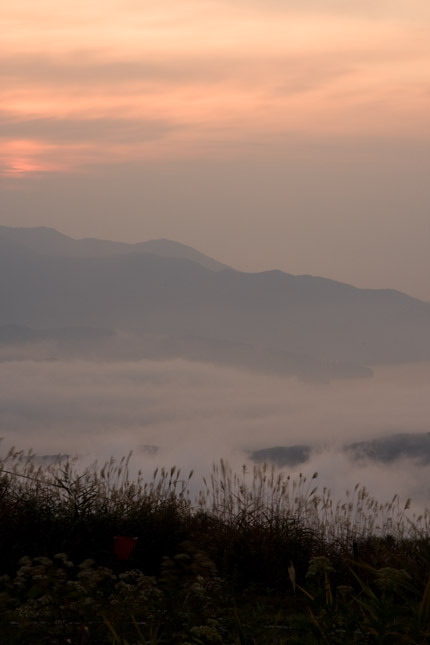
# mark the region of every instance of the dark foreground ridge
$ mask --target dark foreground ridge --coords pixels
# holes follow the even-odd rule
[[[151,481],[129,480],[126,459],[82,472],[63,458],[52,464],[36,463],[34,457],[12,451],[2,460],[0,478],[0,567],[0,628],[3,643],[194,643],[294,643],[427,643],[430,635],[429,523],[427,514],[408,523],[405,508],[394,498],[390,504],[379,505],[362,489],[357,489],[347,503],[334,504],[326,492],[320,495],[312,480],[301,477],[295,482],[265,466],[235,475],[223,461],[215,469],[196,501],[190,499],[187,479],[175,469],[157,471]]]

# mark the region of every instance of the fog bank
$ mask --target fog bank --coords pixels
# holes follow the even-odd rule
[[[346,444],[398,433],[427,433],[430,429],[430,364],[418,364],[376,369],[374,378],[323,384],[303,383],[294,378],[282,378],[182,360],[98,363],[79,360],[69,361],[30,361],[20,360],[0,363],[0,423],[4,451],[12,445],[25,450],[31,448],[39,454],[79,454],[85,463],[104,460],[112,456],[120,457],[133,450],[132,469],[141,468],[148,476],[157,465],[169,467],[175,465],[185,471],[195,469],[194,486],[198,489],[202,477],[210,471],[212,464],[222,458],[238,469],[246,462],[250,467],[249,455],[252,450],[308,443],[313,448],[309,461],[287,469],[291,474],[319,472],[319,485],[330,487],[334,495],[341,496],[359,482],[384,501],[397,493],[404,499],[410,496],[422,503],[426,502],[429,492],[427,466],[406,458],[390,463],[375,462],[368,459],[354,460],[342,450]]]

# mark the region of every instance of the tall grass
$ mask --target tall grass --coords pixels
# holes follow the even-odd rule
[[[224,459],[213,466],[210,476],[203,479],[201,491],[192,498],[189,487],[193,471],[184,476],[178,468],[157,468],[148,482],[139,469],[136,476],[130,477],[130,453],[118,461],[112,458],[102,465],[95,463],[91,467],[80,468],[78,459],[57,457],[47,464],[41,462],[32,451],[24,452],[11,448],[0,460],[0,495],[5,509],[9,505],[9,511],[33,507],[37,512],[75,521],[93,516],[111,516],[124,524],[144,510],[153,512],[163,507],[173,507],[185,515],[206,514],[227,525],[245,523],[249,525],[268,525],[289,521],[311,530],[321,539],[335,541],[391,536],[397,539],[413,538],[430,535],[430,513],[428,509],[419,515],[408,513],[412,500],[402,503],[396,493],[391,501],[381,502],[371,496],[365,487],[357,484],[352,492],[346,491],[344,500],[333,500],[330,489],[318,487],[318,472],[309,478],[301,473],[293,480],[288,473],[266,464],[249,467],[244,465],[240,473],[234,472]]]
[[[224,460],[215,465],[196,496],[190,494],[191,471],[184,476],[177,467],[156,469],[149,481],[140,473],[130,477],[130,456],[82,468],[76,459],[57,458],[42,464],[34,453],[11,450],[0,459],[0,608],[4,610],[3,630],[9,630],[10,642],[26,642],[24,636],[38,630],[51,642],[74,642],[134,642],[138,633],[141,642],[215,643],[263,642],[282,642],[281,629],[290,629],[288,642],[337,642],[348,637],[352,643],[389,642],[401,637],[403,642],[413,642],[407,616],[413,615],[416,642],[425,642],[430,624],[430,585],[427,572],[430,555],[430,520],[428,510],[418,517],[410,515],[409,502],[401,503],[397,495],[384,504],[374,499],[363,486],[358,486],[341,501],[334,501],[328,488],[318,489],[318,473],[293,479],[286,473],[264,464],[234,472]],[[138,538],[130,561],[119,561],[114,552],[114,538],[120,534]],[[368,640],[371,633],[382,635],[381,640]],[[13,623],[20,626],[15,635],[9,628]]]
[[[300,473],[296,479],[292,479],[287,473],[267,464],[242,467],[241,473],[235,473],[225,461],[215,464],[209,479],[203,478],[204,488],[198,496],[198,507],[224,521],[275,522],[281,519],[293,520],[312,530],[321,538],[330,540],[361,539],[373,536],[383,537],[389,535],[400,539],[430,533],[430,514],[427,509],[420,515],[408,515],[411,499],[402,504],[396,493],[391,501],[382,503],[370,495],[366,488],[357,484],[352,493],[346,491],[344,500],[333,501],[330,490],[325,487],[320,491],[317,481],[318,475],[317,471],[309,478]]]

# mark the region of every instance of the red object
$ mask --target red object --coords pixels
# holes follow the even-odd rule
[[[137,538],[122,536],[118,536],[114,538],[114,549],[115,553],[119,559],[124,560],[128,560],[130,557],[136,545]]]

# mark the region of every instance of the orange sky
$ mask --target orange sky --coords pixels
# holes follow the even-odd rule
[[[248,139],[276,149],[276,135],[292,133],[330,137],[373,136],[430,137],[430,4],[425,0],[378,2],[349,1],[240,1],[233,3],[220,0],[94,1],[90,3],[80,0],[68,6],[49,0],[19,0],[1,9],[0,153],[0,171],[16,178],[35,171],[74,170],[109,159],[126,160],[193,157],[243,155]]]
[[[75,237],[91,236],[133,241],[163,236],[189,244],[244,271],[275,267],[294,273],[314,273],[368,287],[393,287],[430,300],[430,250],[430,193],[427,182],[430,157],[430,0],[107,0],[79,0],[66,4],[51,0],[16,0],[0,4],[0,224],[26,226],[47,225]]]

